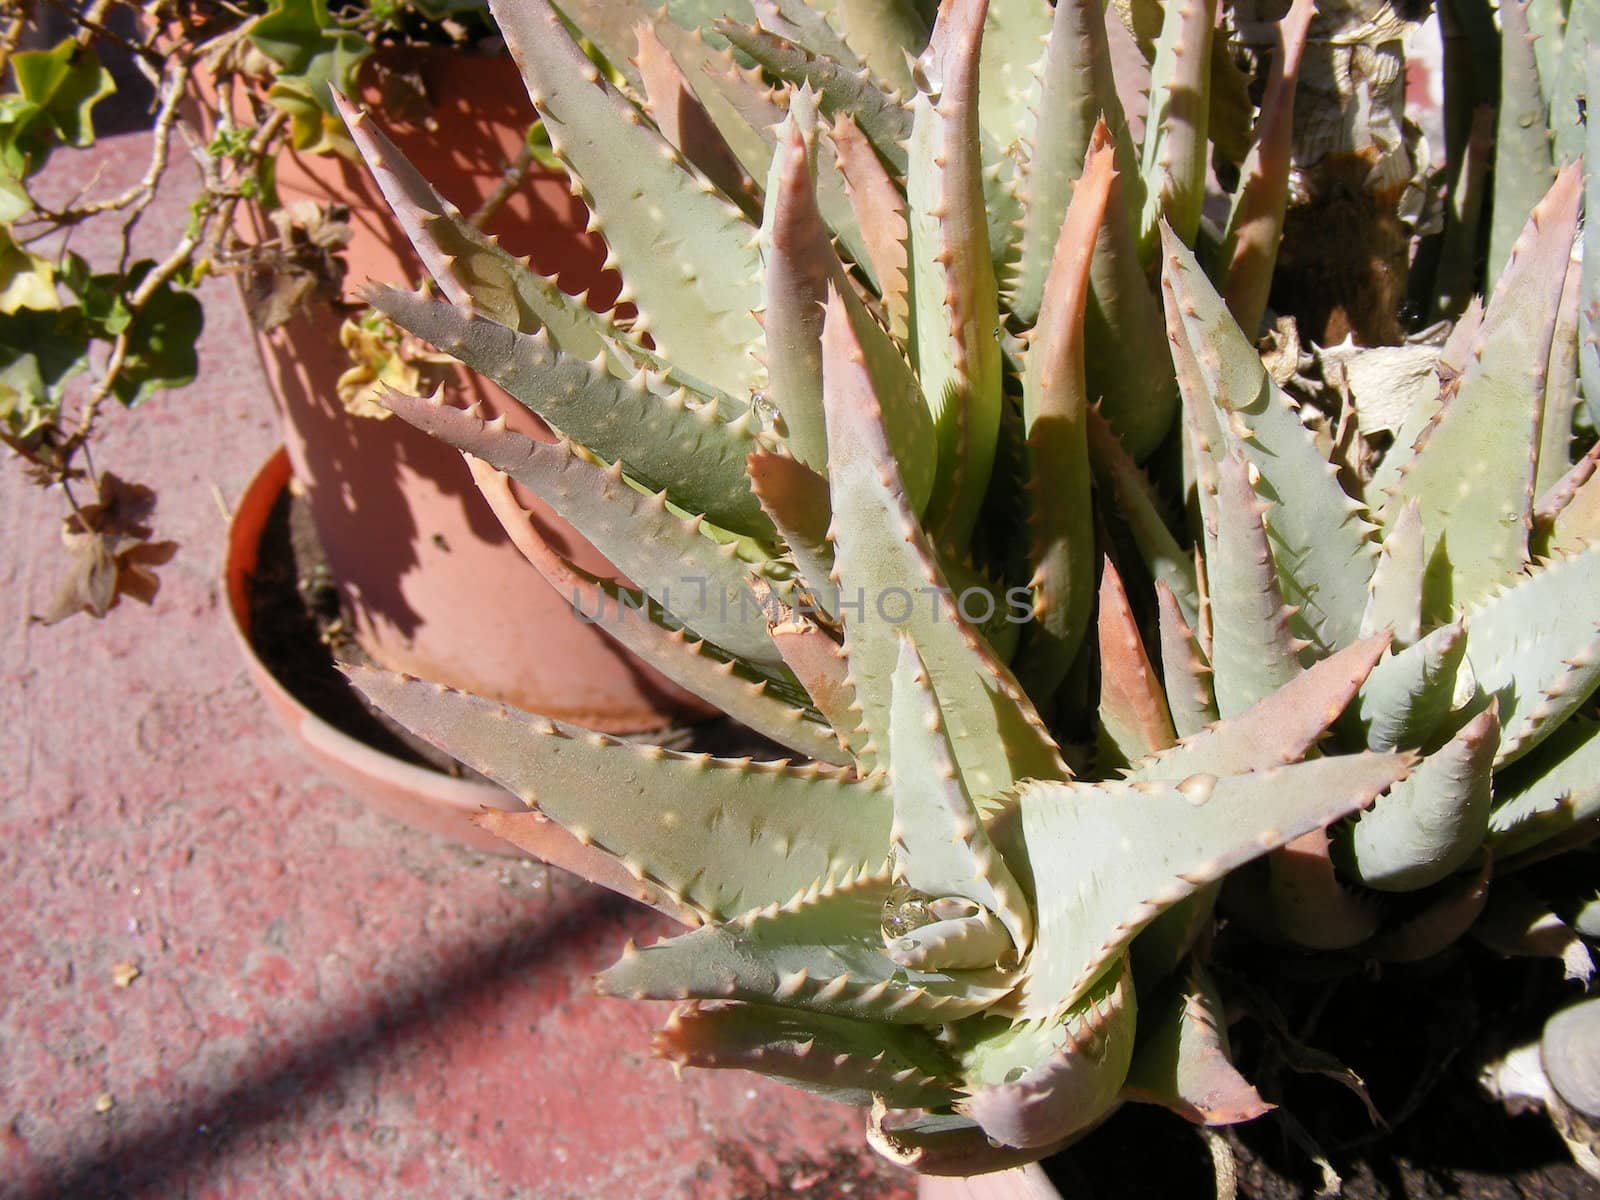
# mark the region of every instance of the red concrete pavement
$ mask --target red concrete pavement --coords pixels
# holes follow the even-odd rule
[[[611,961],[627,935],[649,940],[665,923],[606,894],[526,862],[487,860],[376,818],[301,762],[249,686],[226,631],[218,585],[226,506],[276,441],[274,423],[241,313],[227,283],[208,285],[201,381],[111,420],[98,461],[159,490],[158,534],[182,543],[152,611],[127,604],[102,623],[79,618],[49,630],[25,624],[49,599],[61,561],[55,523],[61,498],[25,484],[11,462],[0,473],[0,1102],[0,1196],[303,1197],[749,1198],[772,1195],[910,1197],[913,1189],[863,1150],[857,1114],[749,1075],[689,1071],[681,1085],[647,1047],[661,1008],[592,997],[588,977]],[[56,186],[68,188],[101,171],[96,189],[114,190],[143,170],[145,141],[138,133],[109,140],[89,157],[52,163]],[[182,196],[172,187],[143,221],[146,236],[167,238],[182,221]],[[89,230],[77,244],[91,252],[106,232]]]

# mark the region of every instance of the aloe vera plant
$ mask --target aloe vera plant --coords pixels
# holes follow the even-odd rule
[[[1360,639],[1387,630],[1392,640],[1323,749],[1413,750],[1422,755],[1415,769],[1368,810],[1230,882],[1228,900],[1251,924],[1303,945],[1402,960],[1427,957],[1467,931],[1501,893],[1489,884],[1600,832],[1600,795],[1591,782],[1600,747],[1589,702],[1600,682],[1600,549],[1592,505],[1595,455],[1571,461],[1577,349],[1579,171],[1568,166],[1534,208],[1487,306],[1459,324],[1440,358],[1436,393],[1414,407],[1367,480],[1338,475],[1186,249],[1169,238],[1162,279],[1183,394],[1185,435],[1197,488],[1210,597],[1192,670],[1167,675],[1167,685],[1210,700],[1221,717]],[[1580,943],[1568,969],[1586,975],[1592,969]]]
[[[416,680],[359,670],[353,677],[385,710],[519,795],[536,811],[484,818],[501,836],[548,855],[552,822],[571,834],[560,861],[666,912],[690,930],[624,957],[600,979],[608,994],[681,1001],[656,1048],[676,1064],[754,1069],[867,1108],[869,1139],[889,1157],[927,1172],[968,1174],[1048,1154],[1132,1096],[1207,1122],[1242,1121],[1267,1107],[1231,1066],[1217,993],[1195,948],[1218,897],[1271,937],[1399,956],[1466,926],[1481,905],[1488,855],[1513,859],[1594,823],[1593,797],[1573,790],[1593,753],[1579,709],[1597,683],[1589,483],[1546,417],[1573,382],[1553,354],[1577,209],[1570,171],[1544,203],[1479,327],[1462,333],[1457,371],[1366,486],[1342,481],[1239,327],[1258,324],[1284,206],[1288,126],[1265,121],[1217,253],[1219,290],[1187,247],[1200,237],[1214,9],[1203,0],[1172,0],[1153,48],[1156,91],[1137,158],[1111,79],[1102,7],[1090,0],[944,0],[930,23],[919,4],[673,3],[660,21],[633,4],[577,0],[562,7],[616,68],[610,77],[580,50],[547,0],[507,0],[495,12],[548,133],[623,275],[622,309],[596,314],[473,229],[347,104],[348,126],[442,294],[371,288],[371,302],[399,325],[492,378],[559,433],[548,445],[436,398],[389,396],[395,412],[467,453],[480,487],[536,568],[642,658],[805,762],[722,760],[618,741]],[[630,584],[591,576],[531,535],[510,480],[548,501],[613,560]],[[1181,442],[1199,519],[1191,544],[1140,465],[1169,436]],[[1288,105],[1310,5],[1286,19],[1274,103]],[[1424,890],[1422,917],[1385,926],[1374,891]]]

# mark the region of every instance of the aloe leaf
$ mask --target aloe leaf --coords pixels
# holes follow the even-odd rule
[[[1539,204],[1516,245],[1472,345],[1465,371],[1424,434],[1389,503],[1391,511],[1405,498],[1417,498],[1426,539],[1425,618],[1446,621],[1526,565],[1539,420],[1554,328],[1576,224],[1581,178],[1576,168],[1567,168]]]
[[[1565,472],[1536,499],[1533,516],[1534,524],[1533,537],[1531,542],[1533,557],[1540,559],[1550,557],[1550,537],[1555,526],[1569,507],[1581,499],[1600,462],[1600,443],[1596,443],[1580,458],[1569,466]],[[1570,549],[1579,549],[1582,545],[1575,545]]]
[[[1544,556],[1558,557],[1574,553],[1600,540],[1600,472],[1595,471],[1597,451],[1592,450],[1574,471],[1586,471],[1586,477],[1579,480],[1550,518],[1544,540]]]
[[[742,414],[729,414],[723,406],[672,388],[670,380],[641,371],[629,380],[620,379],[601,366],[559,351],[545,332],[522,333],[459,307],[418,294],[371,284],[362,295],[398,325],[452,355],[495,382],[554,429],[607,462],[623,462],[628,475],[652,490],[664,489],[674,503],[691,512],[703,513],[723,528],[761,538],[771,538],[772,528],[744,476],[746,458],[767,443]]]
[[[841,646],[822,628],[801,617],[792,616],[770,628],[770,635],[787,665],[799,681],[814,705],[831,727],[838,742],[863,778],[872,773],[877,764],[860,751],[858,729],[860,719]]]
[[[451,408],[436,397],[429,401],[390,392],[384,402],[407,422],[506,473],[559,511],[621,571],[700,637],[769,673],[784,674],[782,663],[762,621],[751,616],[761,612],[749,586],[751,566],[736,559],[737,544],[718,545],[701,533],[699,519],[685,520],[668,510],[665,494],[642,494],[625,483],[619,463],[607,470],[577,455],[569,443],[545,444],[506,429],[501,421],[486,421],[475,413]]]
[[[714,51],[699,30],[683,34],[673,50],[680,59],[691,50],[706,85],[700,89],[708,114],[752,178],[765,178],[770,171],[776,143],[776,130],[786,118],[788,88],[780,92],[769,89],[758,67],[747,71],[740,68],[729,50]],[[838,173],[835,151],[830,139],[817,142],[816,202],[822,216],[852,261],[859,265],[870,286],[880,287],[876,269],[869,255],[867,242]]]
[[[1507,956],[1547,957],[1562,961],[1565,979],[1588,983],[1595,971],[1594,959],[1583,939],[1569,926],[1535,893],[1514,879],[1502,879],[1495,887],[1486,911],[1472,929],[1474,937],[1495,952]]]
[[[1402,755],[1364,754],[1326,759],[1228,777],[1197,773],[1180,783],[1069,783],[1030,781],[1018,787],[1016,804],[998,817],[989,830],[1025,890],[1032,891],[1037,922],[1036,948],[1018,995],[1019,1016],[1045,1020],[1068,1010],[1145,925],[1159,914],[1244,863],[1360,809],[1404,774],[1409,759]],[[1140,847],[1131,859],[1124,846]]]
[[[941,704],[961,776],[972,795],[985,796],[1002,790],[1020,778],[1064,777],[1067,770],[1035,709],[1006,667],[970,626],[911,509],[884,430],[881,412],[864,358],[841,299],[834,294],[824,328],[824,392],[827,414],[834,551],[850,673],[876,751],[888,743],[891,680],[899,650],[888,632],[896,630],[912,635],[933,677],[969,681]]]
[[[635,301],[641,313],[636,329],[648,329],[661,355],[734,394],[744,394],[760,380],[751,352],[761,335],[752,313],[759,303],[758,258],[746,218],[670,146],[609,83],[572,40],[546,0],[495,0],[492,9],[554,148],[580,180],[596,222],[624,273],[623,299]],[[654,202],[640,206],[639,195],[649,195]]]
[[[1486,279],[1497,286],[1525,223],[1556,176],[1545,100],[1528,21],[1527,0],[1505,0],[1499,7],[1502,24],[1500,98],[1496,138],[1495,188]]]
[[[1242,178],[1229,219],[1220,260],[1225,264],[1225,294],[1228,306],[1240,328],[1251,336],[1258,330],[1266,309],[1287,205],[1293,145],[1294,105],[1300,62],[1314,10],[1313,0],[1296,0],[1277,27],[1278,45],[1271,59],[1255,141],[1242,169]]]
[[[1476,677],[1482,702],[1498,697],[1502,735],[1496,762],[1497,767],[1526,754],[1581,706],[1600,684],[1600,629],[1594,615],[1594,596],[1600,593],[1600,546],[1563,559],[1553,559],[1525,578],[1491,596],[1466,615],[1467,658]]]
[[[1031,694],[1044,697],[1054,694],[1078,653],[1090,620],[1095,553],[1086,424],[1088,405],[1085,374],[1084,316],[1095,230],[1100,226],[1113,170],[1113,154],[1104,125],[1098,127],[1057,243],[1037,324],[1030,337],[1023,364],[1023,416],[1027,436],[1028,552],[1034,619],[1022,681]]]
[[[559,554],[533,526],[534,517],[517,502],[508,477],[470,455],[467,460],[475,482],[513,543],[556,591],[570,602],[581,618],[599,624],[609,635],[672,681],[746,726],[805,757],[841,766],[853,761],[840,747],[832,731],[809,718],[802,707],[771,690],[771,680],[754,670],[712,654],[709,647],[673,625],[653,599],[643,593],[590,574]],[[831,724],[831,713],[817,705]],[[779,644],[785,662],[794,665]]]
[[[908,236],[905,199],[898,184],[891,177],[857,123],[847,114],[841,114],[832,123],[830,134],[846,193],[862,234],[865,252],[863,261],[877,281],[890,333],[903,340],[909,335],[909,321],[906,240]]]
[[[1379,660],[1351,705],[1346,724],[1352,734],[1370,749],[1385,750],[1420,747],[1432,737],[1451,708],[1467,698],[1462,694],[1471,690],[1471,675],[1460,676],[1467,649],[1463,625],[1459,622],[1434,630],[1414,644]]]
[[[1523,18],[1527,25],[1539,80],[1547,85],[1555,80],[1564,54],[1563,35],[1567,22],[1564,4],[1559,0],[1530,0],[1523,9]]]
[[[816,204],[814,185],[815,124],[807,90],[800,91],[781,133],[767,188],[767,208],[762,227],[762,249],[765,262],[763,323],[770,388],[768,395],[783,416],[788,443],[796,459],[818,470],[825,470],[827,446],[821,390],[821,327],[828,287],[835,283],[836,262]]]
[[[1199,619],[1199,594],[1193,557],[1177,543],[1151,482],[1126,451],[1123,444],[1098,411],[1092,409],[1086,414],[1091,463],[1100,489],[1114,498],[1116,511],[1127,524],[1138,552],[1152,578],[1165,585],[1173,594],[1186,622],[1193,626]]]
[[[1026,325],[1034,324],[1074,186],[1082,171],[1097,124],[1103,120],[1116,147],[1119,200],[1126,204],[1128,184],[1137,178],[1126,121],[1116,90],[1102,7],[1097,0],[1067,0],[1056,5],[1050,25],[1037,119],[1029,140],[1030,151],[1019,187],[1026,197],[1019,258],[1009,305],[1013,314]],[[986,63],[982,87],[989,87]]]
[[[1542,43],[1536,37],[1535,48],[1543,94],[1548,102],[1550,131],[1553,137],[1554,161],[1558,167],[1578,161],[1585,156],[1586,138],[1587,57],[1590,49],[1600,38],[1600,17],[1589,3],[1564,6],[1543,1],[1527,11],[1535,34],[1556,20],[1564,20],[1566,26],[1559,37],[1546,36]],[[1559,47],[1559,57],[1553,65],[1546,63],[1555,47]]]
[[[635,32],[638,50],[635,62],[644,92],[645,111],[665,139],[750,218],[758,218],[760,213],[760,189],[702,102],[695,85],[687,77],[654,28],[641,22]]]
[[[1168,709],[1176,736],[1185,738],[1195,735],[1218,719],[1211,683],[1211,669],[1200,649],[1194,632],[1185,620],[1178,600],[1164,581],[1157,580],[1155,584],[1158,600],[1158,623],[1162,670]]]
[[[620,960],[595,980],[600,994],[649,999],[731,999],[782,1005],[830,1015],[899,1024],[926,1024],[961,1019],[993,1004],[1011,989],[1012,979],[997,970],[923,971],[902,969],[884,954],[880,925],[893,888],[886,873],[818,882],[786,903],[744,913],[727,924],[708,926],[640,950],[628,949]]]
[[[898,101],[884,92],[871,78],[869,74],[813,52],[767,30],[723,20],[716,27],[719,32],[776,77],[796,86],[809,85],[817,95],[822,111],[830,120],[847,113],[854,119],[880,156],[898,173],[907,170],[907,154],[904,142],[910,132],[910,117]]]
[[[750,911],[793,895],[816,878],[879,866],[887,845],[891,820],[889,797],[874,781],[857,781],[852,774],[818,766],[801,767],[673,753],[654,746],[632,744],[421,681],[364,668],[350,668],[350,679],[387,714],[501,785],[573,833],[582,844],[594,844],[710,921]]]
[[[1582,235],[1583,265],[1581,277],[1579,366],[1586,409],[1591,424],[1600,427],[1600,221],[1590,220],[1585,222]],[[1600,96],[1600,35],[1585,49],[1586,93]],[[1600,163],[1600,121],[1585,123],[1585,157],[1588,163]],[[1600,213],[1600,171],[1590,171],[1585,182],[1585,212]]]
[[[1128,773],[1129,780],[1178,782],[1194,774],[1230,775],[1297,761],[1306,755],[1352,701],[1389,644],[1387,637],[1382,634],[1355,644],[1314,664],[1281,688],[1241,714],[1219,722],[1185,738],[1175,747],[1134,763]]]
[[[472,823],[497,838],[547,864],[654,909],[682,925],[693,928],[703,923],[703,914],[671,894],[663,885],[637,876],[616,858],[593,842],[581,843],[573,834],[541,812],[524,810],[515,812],[485,807],[472,817]]]
[[[1274,1108],[1239,1073],[1232,1063],[1224,1004],[1213,979],[1198,961],[1191,960],[1185,976],[1158,1004],[1146,1007],[1141,1024],[1141,1036],[1130,1067],[1125,1092],[1132,1099],[1160,1105],[1197,1124],[1219,1126],[1251,1121]]]
[[[757,22],[763,30],[779,35],[812,53],[830,59],[846,69],[859,72],[863,65],[828,18],[829,0],[753,0]]]
[[[700,27],[685,29],[674,23],[656,22],[652,29],[681,70],[722,140],[727,144],[745,174],[753,181],[763,181],[769,172],[774,142],[774,129],[786,116],[780,94],[772,90],[757,68],[743,69],[724,40]]]
[[[769,214],[763,229],[763,253],[767,261],[765,326],[774,400],[783,413],[796,457],[820,471],[825,469],[827,446],[821,392],[821,331],[823,311],[830,288],[841,296],[867,361],[885,416],[888,433],[914,508],[921,512],[934,482],[933,428],[916,380],[898,348],[870,316],[846,278],[821,219],[813,189],[811,97],[803,88],[791,100],[791,117],[769,187]]]
[[[1217,461],[1218,489],[1216,495],[1217,528],[1214,553],[1206,558],[1211,586],[1213,627],[1210,657],[1214,673],[1214,686],[1219,712],[1225,719],[1245,710],[1298,675],[1297,645],[1290,633],[1290,610],[1285,606],[1273,568],[1271,552],[1262,517],[1264,509],[1250,485],[1247,464],[1238,450]]]
[[[1470,129],[1455,175],[1450,184],[1439,265],[1433,286],[1434,296],[1430,315],[1437,318],[1453,317],[1476,299],[1473,295],[1480,230],[1484,218],[1496,112],[1492,105],[1482,104],[1472,111]]]
[[[919,88],[913,101],[907,182],[912,327],[911,354],[933,420],[939,444],[939,463],[926,523],[938,544],[963,551],[968,544],[991,473],[998,438],[1001,404],[1001,351],[995,336],[999,321],[979,148],[978,53],[985,7],[983,0],[946,0],[927,50],[918,62]]]
[[[910,64],[925,49],[931,25],[914,0],[822,0],[822,7],[848,47],[889,89],[906,96],[913,87]]]
[[[992,1139],[1004,1146],[1045,1148],[1096,1123],[1115,1106],[1133,1055],[1136,1011],[1132,974],[1125,955],[1070,1009],[1051,1023],[1009,1026],[999,1021],[985,1022],[984,1036],[959,1050],[971,1094],[955,1108],[977,1122]]]
[[[1103,561],[1099,597],[1098,640],[1100,671],[1100,693],[1097,713],[1102,769],[1126,764],[1171,747],[1178,740],[1160,683],[1146,652],[1119,574],[1109,557]]]
[[[1574,715],[1536,753],[1497,781],[1495,806],[1489,818],[1488,845],[1499,859],[1524,853],[1557,836],[1588,824],[1600,826],[1600,722]]]
[[[805,1090],[841,1102],[867,1108],[876,1096],[898,1107],[937,1107],[949,1104],[954,1097],[949,1077],[953,1069],[946,1053],[926,1030],[905,1026],[889,1026],[760,1004],[687,1004],[675,1009],[653,1042],[656,1054],[679,1067],[744,1069],[777,1078]]]
[[[867,1140],[874,1150],[889,1162],[920,1175],[965,1177],[1004,1171],[1006,1184],[1016,1181],[1044,1197],[1054,1188],[1038,1161],[1049,1149],[1008,1147],[994,1140],[974,1121],[959,1114],[920,1110],[891,1110],[876,1104],[870,1113],[866,1129]]]
[[[1294,629],[1325,654],[1348,644],[1358,636],[1368,582],[1377,561],[1363,507],[1343,492],[1334,469],[1320,453],[1294,407],[1264,369],[1259,358],[1200,269],[1192,253],[1168,236],[1164,244],[1163,287],[1166,295],[1169,332],[1185,341],[1194,362],[1194,374],[1180,373],[1180,384],[1194,380],[1184,393],[1184,405],[1221,432],[1221,439],[1210,439],[1212,454],[1220,457],[1232,447],[1250,463],[1255,490],[1269,503],[1268,525],[1276,574],[1286,600],[1297,607]]]
[[[1368,887],[1387,892],[1414,891],[1437,883],[1464,866],[1481,847],[1488,825],[1491,801],[1491,769],[1500,734],[1497,708],[1492,704],[1446,744],[1423,759],[1407,778],[1399,782],[1354,823],[1342,827],[1335,833],[1336,861],[1351,877]]]
[[[1541,505],[1547,492],[1561,482],[1572,465],[1570,448],[1573,435],[1573,419],[1578,397],[1578,308],[1582,265],[1580,259],[1569,259],[1553,332],[1544,384],[1542,411],[1539,421],[1539,446],[1533,494]]]
[[[1266,915],[1273,933],[1299,946],[1317,950],[1343,950],[1364,942],[1377,932],[1383,915],[1378,904],[1368,896],[1349,889],[1338,879],[1331,857],[1331,839],[1324,828],[1300,836],[1270,856],[1262,902],[1250,906]],[[1233,904],[1240,893],[1231,882],[1225,901]]]
[[[1390,923],[1358,950],[1360,956],[1379,962],[1416,962],[1432,957],[1456,943],[1472,929],[1486,908],[1494,866],[1492,856],[1480,853],[1478,870],[1471,874],[1463,873],[1431,891],[1426,907]]]
[[[1421,602],[1424,575],[1423,534],[1417,501],[1411,500],[1402,506],[1384,537],[1377,562],[1368,585],[1368,600],[1361,619],[1360,634],[1365,637],[1387,629],[1393,634],[1397,647],[1409,646],[1421,636],[1422,621]]]
[[[1151,104],[1147,117],[1141,169],[1145,201],[1140,223],[1140,243],[1147,255],[1154,255],[1159,241],[1158,223],[1166,221],[1185,245],[1195,244],[1203,199],[1207,161],[1211,42],[1216,16],[1216,0],[1166,0],[1162,31],[1157,43],[1150,88]]]
[[[1105,221],[1099,233],[1091,269],[1092,299],[1086,318],[1089,342],[1098,348],[1087,365],[1091,393],[1100,397],[1104,414],[1135,460],[1148,460],[1167,436],[1178,408],[1178,392],[1159,300],[1150,288],[1140,263],[1134,221],[1127,211],[1137,187],[1137,175],[1122,176],[1119,171],[1108,198]]]
[[[1045,54],[1052,16],[1048,0],[987,0],[981,37],[979,112],[980,126],[994,147],[1001,150],[1030,134],[1039,90],[1039,66]],[[1081,164],[1084,147],[1080,147],[1078,157]]]
[[[605,351],[607,343],[624,337],[609,317],[593,312],[579,299],[565,295],[554,281],[537,274],[466,220],[456,208],[441,197],[367,115],[335,90],[332,98],[357,147],[399,223],[448,301],[469,306],[499,323],[529,334],[543,328],[559,350],[589,361]]]
[[[830,618],[837,617],[837,596],[830,582],[833,569],[833,552],[826,538],[831,514],[827,480],[789,456],[768,452],[752,453],[747,465],[752,488],[783,539],[799,570],[811,602]]]
[[[890,791],[894,799],[895,822],[891,835],[896,881],[929,898],[963,897],[999,919],[1018,958],[1027,953],[1033,932],[1027,901],[983,830],[978,809],[962,783],[945,729],[940,704],[912,637],[900,638],[898,662],[892,680],[889,768]]]

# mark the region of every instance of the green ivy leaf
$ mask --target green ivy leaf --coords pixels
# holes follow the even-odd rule
[[[302,80],[280,78],[267,92],[268,101],[289,115],[291,124],[290,141],[294,149],[311,153],[337,153],[353,158],[358,154],[341,120],[326,109]]]
[[[57,419],[68,380],[87,369],[90,340],[88,327],[76,305],[55,310],[23,309],[0,319],[0,419],[13,439],[26,440]]]
[[[91,46],[82,46],[69,37],[48,50],[25,52],[13,56],[12,66],[18,92],[23,100],[38,107],[37,117],[29,122],[31,134],[41,120],[65,144],[81,148],[94,144],[92,111],[99,102],[116,93],[113,77],[101,64]]]
[[[20,176],[13,172],[0,153],[0,224],[8,224],[22,218],[32,209],[33,203]]]
[[[329,84],[348,94],[354,92],[357,70],[372,48],[360,34],[339,26],[330,14],[326,0],[275,0],[267,12],[252,25],[249,38],[256,47],[279,64],[278,82],[269,93],[269,100],[281,85],[291,85],[293,96],[308,96],[327,113],[333,115]]]
[[[203,327],[203,310],[196,296],[165,283],[153,293],[128,327],[128,344],[123,364],[113,384],[113,394],[125,405],[136,405],[162,389],[183,386],[195,380],[198,364],[196,344]],[[147,260],[136,264],[129,272],[128,286],[135,289],[154,264]]]
[[[60,299],[55,286],[55,270],[51,261],[33,254],[16,243],[7,229],[0,227],[0,315],[10,316],[20,310],[56,309],[60,307]]]
[[[60,282],[78,302],[84,317],[90,326],[92,336],[107,339],[114,338],[130,325],[132,314],[124,300],[124,292],[137,285],[136,281],[115,273],[92,274],[87,263],[77,254],[69,254],[60,266]],[[142,275],[148,271],[149,262],[142,262],[135,269]]]

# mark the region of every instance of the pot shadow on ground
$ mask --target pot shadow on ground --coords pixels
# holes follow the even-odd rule
[[[512,979],[541,970],[579,944],[618,944],[648,916],[622,897],[596,887],[572,883],[564,901],[522,921],[497,940],[459,947],[452,963],[439,971],[419,967],[398,984],[375,985],[362,1002],[325,1025],[333,1031],[286,1050],[278,1045],[258,1048],[238,1084],[217,1088],[161,1118],[149,1118],[114,1135],[107,1147],[73,1160],[50,1166],[6,1195],[17,1200],[79,1200],[187,1194],[252,1133],[276,1122],[294,1119],[296,1109],[315,1106],[347,1075],[369,1069],[374,1060],[397,1054],[408,1041],[419,1040],[430,1026],[455,1020],[478,999],[490,996]]]

